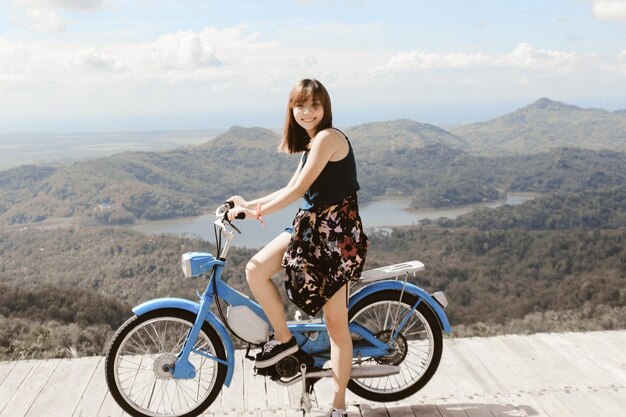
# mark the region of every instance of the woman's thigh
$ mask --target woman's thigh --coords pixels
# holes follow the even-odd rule
[[[276,273],[282,269],[281,265],[283,256],[289,243],[291,236],[288,232],[282,232],[255,255],[251,259],[246,267],[246,271],[250,279],[250,276],[265,278],[269,279]]]

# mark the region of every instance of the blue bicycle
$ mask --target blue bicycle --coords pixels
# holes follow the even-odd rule
[[[218,259],[209,253],[190,252],[182,255],[182,269],[186,277],[208,276],[208,284],[198,303],[186,299],[166,298],[151,300],[133,308],[134,315],[117,330],[108,347],[105,366],[107,385],[113,397],[125,412],[133,416],[198,416],[211,405],[224,385],[229,386],[233,375],[235,353],[231,334],[247,343],[246,359],[254,360],[249,349],[260,346],[268,340],[272,328],[260,306],[245,295],[228,286],[221,278],[235,232],[240,232],[225,218],[230,205],[224,204],[216,210],[215,226]],[[382,402],[396,401],[408,397],[422,388],[434,374],[439,364],[442,352],[442,331],[451,332],[444,309],[448,302],[442,292],[430,294],[407,280],[425,267],[418,260],[365,271],[349,299],[349,326],[353,339],[353,367],[348,389],[365,399]],[[282,385],[302,383],[302,409],[304,414],[311,410],[310,395],[317,380],[331,376],[331,370],[324,368],[330,357],[329,337],[322,319],[293,320],[287,324],[301,349],[297,353],[284,358],[274,365],[256,371]]]

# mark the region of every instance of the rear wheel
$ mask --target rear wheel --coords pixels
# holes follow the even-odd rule
[[[411,312],[411,309],[419,299],[414,294],[404,293],[400,301],[401,292],[396,290],[385,290],[368,295],[349,310],[349,321],[360,324],[375,334],[378,339],[388,342],[398,325],[409,315],[406,323],[392,343],[393,351],[384,357],[376,358],[362,358],[362,366],[374,366],[382,364],[398,366],[401,373],[384,377],[351,379],[348,384],[348,389],[358,395],[369,400],[383,402],[396,401],[406,398],[424,387],[434,374],[440,362],[442,351],[442,331],[436,316],[426,302],[421,301],[416,309]],[[361,341],[358,336],[353,336],[353,342],[356,347]]]
[[[196,316],[188,311],[173,309],[160,309],[142,315],[133,317],[123,324],[113,337],[108,350],[105,364],[107,385],[113,397],[126,413],[136,417],[155,417],[164,416],[191,417],[199,415],[214,401],[222,387],[226,374],[226,365],[195,352],[201,352],[209,356],[225,360],[226,356],[219,336],[209,324],[205,322],[188,359],[197,371],[194,379],[173,379],[174,366],[178,353],[182,351],[183,344],[194,323]]]

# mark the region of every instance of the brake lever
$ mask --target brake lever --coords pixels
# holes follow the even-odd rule
[[[228,212],[225,212],[222,220],[227,223],[229,224],[229,226],[233,228],[237,233],[241,234],[241,231],[234,225],[232,223],[228,218]]]

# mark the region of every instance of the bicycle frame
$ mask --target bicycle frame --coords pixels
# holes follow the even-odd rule
[[[223,219],[217,219],[215,224],[228,239],[218,260],[208,253],[200,253],[201,262],[182,266],[186,276],[194,276],[210,274],[206,289],[200,297],[200,303],[178,298],[165,298],[148,301],[132,309],[137,316],[162,308],[176,308],[186,310],[196,314],[196,320],[183,345],[182,351],[177,354],[173,377],[177,379],[195,378],[196,371],[188,359],[205,320],[218,332],[227,353],[226,361],[198,350],[192,350],[198,354],[227,366],[227,372],[224,384],[229,387],[234,369],[234,346],[224,323],[213,313],[209,310],[216,298],[232,306],[244,305],[271,326],[261,307],[247,296],[234,289],[221,279],[227,256],[233,237],[233,231],[227,230]],[[392,338],[386,343],[380,340],[368,329],[356,323],[349,323],[350,332],[361,337],[364,342],[353,348],[353,357],[367,357],[376,358],[389,354],[395,335],[401,332],[406,320],[423,301],[427,302],[439,318],[442,328],[449,333],[450,327],[445,314],[437,302],[428,294],[419,288],[405,282],[402,290],[419,295],[418,300],[409,312],[401,319],[396,327]],[[314,357],[314,367],[321,368],[330,357],[330,343],[325,323],[320,319],[295,322],[288,322],[288,326],[301,349]],[[395,289],[403,283],[396,281],[379,281],[363,288],[350,298],[350,306],[372,292],[387,289]]]

